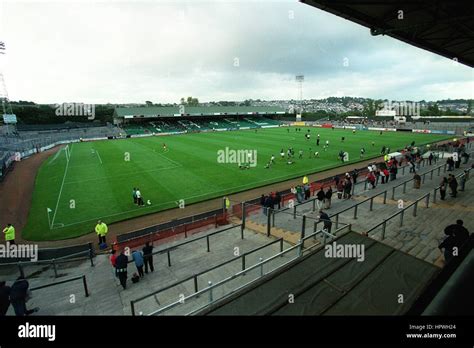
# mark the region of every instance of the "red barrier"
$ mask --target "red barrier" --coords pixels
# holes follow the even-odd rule
[[[115,250],[120,250],[127,247],[131,249],[144,246],[146,242],[151,242],[155,246],[174,240],[185,238],[190,235],[200,232],[209,228],[209,225],[214,225],[215,228],[222,225],[226,225],[229,223],[227,214],[219,214],[200,220],[162,230],[126,241],[119,243],[115,242],[111,247]]]

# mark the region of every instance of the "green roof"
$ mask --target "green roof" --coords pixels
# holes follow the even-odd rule
[[[245,106],[212,106],[206,107],[202,106],[194,107],[190,107],[184,106],[184,115],[193,116],[202,116],[223,115],[227,114],[232,115],[269,114],[286,113],[286,110],[280,107],[267,107]],[[166,107],[160,107],[153,106],[149,107],[119,107],[115,109],[114,117],[167,117],[180,116],[180,106]]]

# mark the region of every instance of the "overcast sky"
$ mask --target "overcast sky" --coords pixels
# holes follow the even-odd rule
[[[6,55],[0,55],[0,69],[4,74],[11,100],[29,100],[41,103],[72,102],[96,103],[157,102],[178,102],[181,97],[193,96],[202,101],[299,98],[295,75],[304,74],[303,94],[304,99],[334,96],[356,96],[400,100],[434,100],[452,98],[473,98],[474,84],[473,69],[388,37],[373,37],[366,28],[296,1],[150,1],[143,0],[115,1],[84,1],[2,0],[0,6],[0,40],[6,43]]]

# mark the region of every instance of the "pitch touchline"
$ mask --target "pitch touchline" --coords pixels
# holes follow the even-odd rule
[[[99,153],[98,150],[95,150],[95,151],[97,154],[99,160],[102,165],[102,161]]]
[[[53,216],[51,227],[54,226],[54,223],[56,215],[58,209],[59,203],[63,188],[69,165],[69,163],[71,156],[73,144],[71,144],[71,150],[70,148],[69,158],[66,163],[66,167],[63,178],[59,193],[58,199],[57,201],[55,210]]]

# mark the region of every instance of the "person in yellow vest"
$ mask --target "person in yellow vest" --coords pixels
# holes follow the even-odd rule
[[[384,161],[387,162],[389,161],[389,155],[387,154],[385,155],[384,156]]]
[[[106,235],[108,232],[108,228],[106,224],[100,220],[99,220],[95,228],[95,232],[97,233],[99,240],[99,245],[103,243],[106,243]]]
[[[305,175],[303,178],[303,182],[302,180],[303,185],[306,185],[309,181],[308,177]]]
[[[226,212],[230,207],[230,199],[229,201],[228,197],[224,197],[225,207]]]
[[[11,225],[13,224],[7,224],[7,225],[3,230],[3,232],[5,236],[5,241],[11,244],[15,244],[15,228]]]

